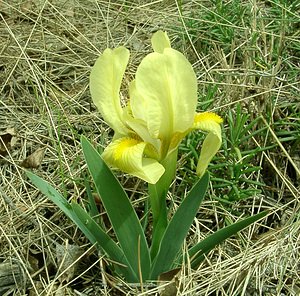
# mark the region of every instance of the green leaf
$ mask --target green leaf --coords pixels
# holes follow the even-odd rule
[[[267,215],[269,211],[265,211],[250,217],[244,219],[244,220],[240,221],[221,229],[214,233],[209,236],[194,246],[189,250],[189,255],[191,259],[191,264],[192,268],[196,268],[204,258],[204,254],[211,250],[217,245],[222,242],[226,239],[260,219]]]
[[[172,218],[163,236],[157,256],[154,261],[151,273],[151,279],[155,280],[162,273],[170,270],[178,253],[195,217],[201,203],[203,199],[208,186],[209,176],[207,171],[203,176],[194,186],[187,196],[182,202],[178,208],[176,212]]]
[[[123,251],[119,247],[99,226],[92,218],[89,214],[84,211],[79,205],[74,203],[70,204],[61,194],[48,183],[44,180],[32,173],[28,171],[26,173],[34,185],[54,203],[71,219],[84,234],[88,238],[91,243],[96,245],[97,248],[103,250],[108,256],[112,260],[120,264],[116,264],[116,270],[119,274],[123,274],[124,277],[133,279],[131,275],[132,273],[128,267],[128,263],[125,257]]]
[[[135,273],[136,281],[140,281],[140,271],[142,276],[142,280],[145,280],[149,278],[150,268],[150,257],[148,245],[140,222],[133,207],[132,206],[128,197],[119,182],[97,152],[88,141],[85,137],[81,136],[81,142],[84,155],[90,172],[99,195],[105,208],[120,245],[129,263],[131,268]]]
[[[131,270],[128,262],[125,257],[123,252],[120,248],[102,229],[94,220],[81,206],[73,202],[71,205],[74,212],[78,216],[79,221],[75,222],[77,226],[81,229],[84,234],[88,237],[94,238],[95,241],[100,247],[108,256],[108,258],[114,262],[114,266],[116,271],[119,275],[123,275],[128,281],[134,281],[135,279],[133,270]]]

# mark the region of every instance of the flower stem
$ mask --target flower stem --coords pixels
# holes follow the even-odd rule
[[[174,178],[176,168],[177,154],[178,150],[176,149],[164,159],[161,163],[165,168],[165,172],[156,184],[149,184],[148,186],[150,202],[152,211],[153,223],[152,241],[151,250],[151,256],[153,260],[158,252],[161,240],[164,234],[166,228],[168,224],[167,213],[166,198],[169,187]]]

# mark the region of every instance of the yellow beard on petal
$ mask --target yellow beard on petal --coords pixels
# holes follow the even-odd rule
[[[140,141],[134,138],[128,138],[130,137],[126,138],[115,147],[114,156],[115,161],[119,160],[122,156],[123,155],[125,150],[140,143]]]
[[[202,113],[197,113],[195,116],[194,121],[195,123],[203,121],[213,121],[219,124],[221,124],[223,121],[223,119],[218,115],[212,112],[204,112]]]

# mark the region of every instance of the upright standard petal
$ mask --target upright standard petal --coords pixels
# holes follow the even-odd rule
[[[146,101],[141,93],[139,93],[136,87],[136,80],[134,80],[130,82],[129,86],[130,106],[132,113],[132,115],[136,118],[145,122],[147,121],[148,116],[147,112],[148,108],[148,102]]]
[[[201,178],[206,170],[212,158],[216,154],[220,147],[222,142],[221,131],[221,127],[220,125],[223,121],[221,117],[214,113],[209,112],[200,113],[196,114],[194,124],[194,128],[201,129],[201,130],[209,132],[204,141],[201,150],[196,172]]]
[[[153,34],[153,35],[151,39],[152,47],[154,51],[162,54],[165,48],[170,48],[171,46],[170,41],[166,32],[160,30]]]
[[[172,136],[176,132],[184,132],[192,126],[197,102],[197,83],[195,74],[191,65],[185,57],[179,52],[170,48],[165,48],[163,54],[157,53],[151,53],[144,58],[138,68],[136,73],[135,88],[137,96],[131,97],[131,106],[134,117],[141,118],[146,121],[149,132],[152,137],[170,141]],[[142,111],[139,105],[141,97],[147,107]]]
[[[90,90],[93,101],[102,115],[105,121],[117,132],[124,134],[128,131],[122,119],[122,115],[123,111],[121,106],[119,94],[122,80],[129,58],[129,51],[124,47],[120,47],[115,49],[106,49],[103,53],[97,60],[91,71],[90,78]]]
[[[108,165],[115,167],[127,173],[142,179],[151,184],[155,184],[160,178],[163,174],[165,170],[163,166],[156,160],[151,158],[145,157],[145,152],[147,144],[138,140],[134,138],[125,137],[116,140],[109,144],[104,151],[102,155],[103,158]]]

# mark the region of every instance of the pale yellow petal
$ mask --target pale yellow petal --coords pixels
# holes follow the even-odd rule
[[[161,141],[158,139],[152,138],[150,135],[146,125],[144,121],[134,118],[130,117],[132,118],[127,117],[129,118],[126,118],[126,122],[129,127],[145,142],[151,144],[155,149],[155,151],[153,151],[153,158],[157,159],[159,158],[159,154],[158,153],[160,150]]]
[[[131,129],[131,134],[133,130],[133,132],[138,135],[139,138],[144,142],[148,143],[155,148],[156,152],[154,151],[154,155],[153,158],[158,159],[158,152],[160,149],[160,142],[162,142],[158,139],[152,138],[149,132],[145,121],[142,119],[134,117],[133,116],[130,103],[123,109],[124,110],[123,117],[124,121],[129,128]],[[132,89],[132,85],[134,85],[134,81],[129,85],[131,85],[130,89]],[[141,100],[141,104],[142,106],[142,102]]]
[[[141,95],[145,109],[143,115],[141,116],[142,112],[138,103],[138,98],[131,100],[131,107],[134,117],[142,117],[146,121],[151,137],[167,140],[176,132],[184,132],[193,126],[194,117],[197,101],[197,83],[195,74],[191,65],[185,57],[179,52],[170,48],[165,48],[163,54],[157,53],[151,53],[144,58],[137,70],[135,83],[136,93]]]
[[[213,133],[209,133],[205,139],[202,146],[196,172],[199,177],[203,177],[202,176],[205,172],[210,162],[213,157],[217,152],[219,149],[221,145],[221,143],[220,139],[217,135]]]
[[[222,142],[221,131],[221,127],[220,125],[223,121],[221,117],[216,114],[209,112],[205,112],[207,113],[202,113],[196,114],[195,119],[194,127],[205,131],[209,132],[204,141],[201,150],[199,160],[197,166],[197,174],[201,177],[205,172],[211,160],[220,148]]]
[[[137,91],[136,85],[136,81],[134,80],[130,82],[129,89],[130,104],[134,117],[144,121],[145,122],[147,121],[148,115],[148,111],[147,113],[148,107],[148,103],[144,98],[142,94]]]
[[[93,101],[106,122],[116,131],[122,134],[126,134],[127,130],[122,119],[122,115],[123,111],[121,106],[119,93],[123,77],[129,58],[129,51],[124,47],[120,47],[115,49],[106,49],[103,53],[97,60],[91,71],[90,78],[90,90]]]
[[[153,34],[153,35],[151,39],[152,47],[154,51],[162,54],[165,48],[170,48],[171,46],[170,41],[166,32],[160,30]]]
[[[145,151],[147,143],[131,138],[126,137],[118,139],[110,143],[103,152],[102,156],[106,163],[111,166],[117,168],[126,173],[130,174],[139,178],[149,183],[154,184],[158,181],[163,174],[165,170],[163,166],[157,161],[151,158],[145,157]]]

